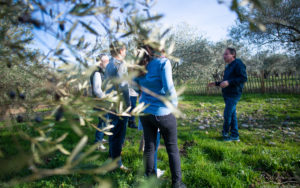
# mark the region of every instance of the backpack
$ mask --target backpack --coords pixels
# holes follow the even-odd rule
[[[90,90],[89,88],[90,92],[89,90],[90,95],[94,97],[96,96],[93,89],[93,84],[94,86],[93,79],[96,72],[99,72],[101,77],[102,82],[103,84],[104,78],[104,72],[102,68],[100,67],[98,67],[98,69],[94,71],[93,72],[90,76]]]

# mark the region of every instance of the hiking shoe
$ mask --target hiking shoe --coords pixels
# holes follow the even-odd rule
[[[122,164],[119,168],[124,171],[126,172],[129,171],[129,168],[126,167]]]
[[[228,137],[223,139],[225,140],[223,141],[230,141],[228,142],[233,141],[240,142],[240,141],[239,137]]]
[[[157,169],[157,178],[159,178],[166,172],[164,170]]]
[[[172,188],[186,188],[186,185],[181,181],[179,182],[174,183],[176,184],[172,184]]]
[[[103,151],[107,149],[106,148],[103,144],[104,143],[99,143],[98,147],[97,145],[97,150]]]

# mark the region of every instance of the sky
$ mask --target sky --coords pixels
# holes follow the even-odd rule
[[[220,40],[228,38],[227,34],[230,26],[234,25],[235,21],[237,17],[234,12],[230,11],[228,2],[232,0],[225,0],[225,4],[219,4],[217,0],[157,0],[155,5],[151,9],[151,14],[162,14],[165,16],[158,22],[163,24],[165,28],[177,25],[181,23],[187,23],[192,27],[198,29],[200,35],[201,35],[212,41],[216,42]],[[54,49],[57,46],[58,42],[55,37],[51,36],[40,30],[34,30],[33,32],[35,36],[35,42],[33,45],[34,48],[38,48],[46,54],[47,54],[50,48]]]
[[[163,13],[164,15],[161,21],[164,25],[169,26],[174,26],[182,22],[188,23],[190,25],[198,28],[201,33],[209,39],[215,42],[224,39],[228,38],[227,34],[228,32],[228,28],[234,24],[237,17],[236,14],[229,9],[228,0],[223,4],[219,4],[217,0],[158,0],[156,4],[152,9],[158,13]]]

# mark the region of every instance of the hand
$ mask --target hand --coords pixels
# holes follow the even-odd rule
[[[221,81],[220,86],[221,88],[225,88],[229,86],[229,82],[227,80],[222,82]]]
[[[216,86],[215,83],[216,82],[210,82],[212,83],[208,83],[208,87],[211,87]]]

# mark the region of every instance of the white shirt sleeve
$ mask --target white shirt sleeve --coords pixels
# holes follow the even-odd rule
[[[96,72],[93,77],[93,89],[94,93],[97,97],[102,98],[103,96],[103,92],[101,88],[102,83],[101,76],[99,72]]]

